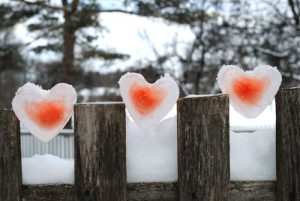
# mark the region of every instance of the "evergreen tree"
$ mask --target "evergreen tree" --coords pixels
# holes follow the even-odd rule
[[[97,0],[87,0],[83,1],[77,0],[61,0],[60,5],[53,4],[53,1],[45,0],[27,1],[29,0],[13,0],[1,6],[5,9],[5,14],[1,14],[8,17],[0,17],[3,27],[18,23],[30,18],[34,19],[27,25],[27,29],[37,35],[33,41],[40,39],[45,39],[49,42],[45,45],[40,45],[33,48],[32,50],[38,53],[45,51],[53,51],[62,54],[62,66],[56,71],[57,75],[61,76],[61,81],[70,83],[74,83],[76,77],[80,71],[76,66],[76,61],[80,60],[81,61],[93,57],[97,57],[105,60],[124,59],[128,58],[128,55],[105,51],[92,46],[92,42],[98,38],[98,35],[93,35],[84,31],[85,28],[92,27],[101,31],[103,27],[100,25],[98,16],[100,12],[105,12]],[[81,52],[80,57],[75,55],[75,49],[76,45],[80,45]]]

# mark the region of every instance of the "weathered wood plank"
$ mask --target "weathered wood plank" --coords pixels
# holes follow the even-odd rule
[[[215,95],[213,96],[203,96],[180,99],[177,103],[177,120],[178,152],[178,201],[223,201],[227,200],[229,180],[229,101],[227,95]]]
[[[229,201],[275,201],[276,199],[276,182],[272,181],[268,182],[267,181],[263,181],[259,182],[260,181],[252,182],[254,181],[249,182],[243,181],[241,182],[232,182],[230,183],[229,192]]]
[[[22,183],[21,160],[21,156],[20,133],[19,122],[15,115],[13,111],[9,110],[0,110],[0,201],[17,201],[21,200],[21,187]]]
[[[300,201],[300,88],[293,88],[280,91],[276,97],[276,146],[277,168],[277,201]]]
[[[242,181],[238,182],[232,181],[234,182],[230,182],[229,189],[228,200],[231,201],[276,201],[276,182],[272,181],[252,181],[250,182],[246,181]],[[177,201],[177,183],[175,182],[173,183],[141,183],[127,184],[127,200],[130,201]]]
[[[177,201],[177,183],[169,183],[158,182],[154,183],[135,183],[127,184],[127,200],[130,201]]]
[[[121,103],[109,104],[80,104],[75,106],[75,126],[74,130],[75,136],[75,177],[76,199],[79,201],[126,201],[126,127],[125,106]]]
[[[131,183],[127,184],[127,201],[177,201],[177,183],[168,183],[156,182],[154,183]],[[246,182],[231,182],[229,186],[229,201],[275,201],[276,191],[276,182]],[[27,186],[23,186],[22,192],[23,196],[23,201],[71,201],[75,200],[75,191],[74,186],[70,185],[31,185]]]
[[[22,187],[22,201],[74,201],[75,199],[75,189],[73,185],[25,185],[23,186]]]

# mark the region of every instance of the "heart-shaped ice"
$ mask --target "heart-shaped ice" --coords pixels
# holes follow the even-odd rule
[[[128,111],[133,119],[141,128],[146,129],[151,129],[156,127],[159,123],[162,118],[169,112],[176,102],[179,96],[179,90],[177,85],[175,81],[167,74],[162,78],[158,80],[154,83],[150,84],[145,80],[143,76],[137,73],[127,73],[121,77],[119,81],[121,95],[124,102]]]
[[[277,68],[266,65],[262,65],[257,67],[251,71],[244,71],[240,68],[232,65],[223,66],[219,72],[217,78],[218,83],[223,93],[225,93],[229,95],[231,105],[242,115],[248,118],[254,118],[258,116],[271,102],[276,94],[280,86],[282,79],[281,75]]]
[[[70,85],[62,83],[56,85],[50,90],[44,90],[38,86],[32,83],[28,83],[18,89],[14,98],[13,97],[12,106],[14,111],[16,115],[25,128],[31,132],[34,136],[43,141],[48,141],[55,137],[64,127],[72,115],[73,111],[74,104],[76,103],[77,97],[75,89]]]

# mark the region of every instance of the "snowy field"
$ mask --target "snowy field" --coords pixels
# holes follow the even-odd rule
[[[276,180],[276,165],[275,142],[275,107],[274,102],[257,118],[252,120],[247,120],[240,116],[231,107],[230,114],[230,122],[231,126],[230,139],[230,168],[231,180]],[[174,107],[170,113],[162,120],[160,124],[155,130],[146,132],[142,130],[128,117],[127,120],[127,137],[126,141],[127,163],[127,182],[134,182],[173,181],[177,181],[177,148],[176,115],[176,108]],[[36,155],[30,158],[22,158],[23,184],[42,184],[61,183],[74,184],[74,160],[66,160],[53,155]],[[248,132],[242,132],[243,130]]]

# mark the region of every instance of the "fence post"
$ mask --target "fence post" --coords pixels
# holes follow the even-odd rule
[[[229,101],[227,95],[215,95],[213,96],[200,96],[180,99],[177,103],[177,114],[178,156],[178,201],[223,201],[227,200],[228,187],[230,177],[229,164]]]
[[[0,201],[21,201],[22,174],[21,169],[21,158],[20,131],[19,122],[15,115],[13,111],[9,110],[0,110]]]
[[[121,103],[104,104],[79,104],[75,106],[75,180],[76,200],[81,201],[126,201],[126,129],[125,106]]]
[[[281,90],[276,97],[276,146],[277,168],[277,201],[300,201],[300,88],[292,88],[290,89]]]

